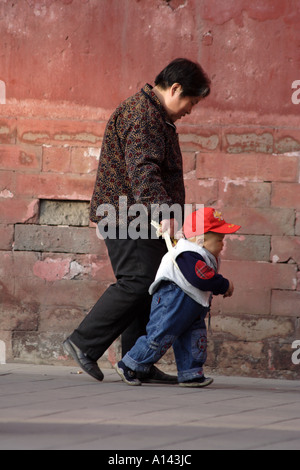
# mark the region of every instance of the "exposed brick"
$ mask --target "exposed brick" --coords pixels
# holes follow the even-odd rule
[[[230,180],[220,184],[220,192],[219,196],[222,203],[226,206],[232,205],[232,201],[238,201],[240,206],[261,207],[270,207],[271,189],[271,183],[260,183],[246,182],[242,180],[236,180],[234,181]]]
[[[95,181],[95,178],[91,176],[85,176],[85,178],[81,178],[80,176],[68,176],[61,174],[43,173],[41,174],[32,174],[28,175],[20,174],[16,175],[16,193],[21,196],[26,197],[35,197],[44,199],[81,200],[90,201]]]
[[[191,128],[187,126],[180,126],[179,142],[182,150],[185,151],[192,151],[209,152],[218,150],[220,147],[220,143],[219,130],[212,130],[200,128],[199,127]]]
[[[67,201],[45,200],[41,200],[40,203],[40,217],[39,221],[41,225],[57,225],[80,226],[89,226],[89,202],[75,201]]]
[[[293,292],[289,291],[277,290],[273,290],[272,292],[271,307],[271,311],[273,315],[282,315],[300,317],[299,311],[300,312],[299,308],[300,302],[300,291],[295,291]]]
[[[233,341],[227,340],[219,344],[217,343],[215,354],[214,362],[213,366],[218,368],[217,369],[222,373],[230,375],[235,375],[240,374],[252,376],[266,376],[267,362],[267,355],[262,354],[263,344],[259,342],[254,343],[250,342]],[[209,365],[210,356],[208,358],[208,363]]]
[[[287,262],[291,259],[300,265],[300,237],[279,237],[273,236],[271,242],[272,247],[271,254],[271,261],[278,262],[282,263]]]
[[[99,162],[100,150],[99,146],[98,148],[91,147],[85,148],[83,147],[71,148],[71,155],[70,172],[73,173],[86,174],[95,173],[97,170]]]
[[[213,301],[212,310],[214,313],[221,312],[224,314],[238,314],[267,315],[271,313],[271,290],[275,289],[296,290],[296,269],[295,265],[261,263],[246,261],[233,261],[223,260],[221,267],[221,274],[232,281],[235,287],[234,295],[230,298],[224,299],[220,296],[215,297]]]
[[[269,235],[294,235],[295,217],[295,212],[293,209],[275,208],[264,208],[240,207],[233,207],[232,205],[222,208],[224,218],[242,226],[238,234]],[[239,203],[235,200],[235,204]]]
[[[274,133],[274,138],[275,142],[274,145],[274,152],[279,154],[284,153],[291,153],[300,151],[300,133],[299,129],[276,129]]]
[[[299,157],[294,156],[259,154],[241,154],[209,153],[197,153],[197,157],[196,174],[198,178],[215,178],[229,180],[256,181],[264,181],[269,182],[273,181],[292,182],[298,182],[299,164]]]
[[[61,120],[35,119],[18,119],[18,137],[20,141],[28,143],[57,145],[58,143],[72,146],[76,145],[87,146],[100,146],[104,132],[106,124],[105,122],[100,122],[76,120],[71,121]]]
[[[17,224],[15,228],[15,241],[14,250],[19,251],[55,252],[68,253],[73,253],[102,254],[104,249],[103,242],[97,238],[96,231],[94,228],[82,227],[64,227],[32,225],[22,225]]]
[[[287,207],[294,208],[300,210],[300,184],[284,183],[272,183],[272,198],[271,202],[273,207]]]
[[[195,203],[198,204],[204,204],[208,206],[215,204],[218,198],[218,182],[215,180],[200,180],[190,179],[186,178],[184,182],[185,182],[186,194],[186,203],[189,204]]]
[[[5,118],[1,117],[0,120],[0,144],[14,144],[16,141],[16,137],[17,133],[16,128],[17,120],[14,118]]]
[[[251,315],[245,315],[240,317],[227,315],[229,316],[216,315],[213,319],[213,330],[215,334],[222,333],[238,341],[259,342],[269,339],[281,337],[281,339],[288,336],[294,332],[294,327],[293,322],[284,318],[267,316],[259,317],[255,317]]]
[[[226,235],[225,242],[225,246],[222,253],[222,258],[229,260],[238,260],[259,261],[263,261],[268,262],[270,258],[270,243],[271,238],[270,236],[248,235],[237,235]]]
[[[43,163],[42,170],[45,172],[52,172],[65,173],[70,171],[70,147],[55,147],[43,146]]]
[[[228,131],[223,131],[222,144],[222,149],[229,153],[246,153],[250,152],[261,153],[273,153],[273,135],[270,130],[250,129],[232,128]]]
[[[14,358],[23,362],[34,363],[39,363],[47,361],[48,364],[56,363],[64,354],[62,347],[62,343],[67,335],[63,332],[31,332],[15,331],[12,336],[12,349]]]
[[[1,169],[17,170],[18,171],[35,170],[39,171],[41,167],[41,153],[42,151],[40,147],[33,146],[27,145],[1,145],[0,150],[0,165]]]

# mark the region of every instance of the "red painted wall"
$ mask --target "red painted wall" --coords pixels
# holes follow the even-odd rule
[[[146,82],[153,83],[156,74],[172,59],[182,56],[199,61],[212,79],[212,94],[177,125],[184,158],[187,201],[212,205],[222,210],[226,218],[242,225],[240,233],[227,239],[222,270],[235,281],[236,291],[232,299],[214,301],[213,335],[210,339],[209,365],[223,373],[299,377],[299,366],[291,364],[292,342],[300,338],[298,319],[300,300],[300,191],[299,187],[300,141],[300,17],[300,0],[102,0],[5,0],[0,3],[0,109],[0,338],[6,343],[7,359],[51,362],[66,361],[61,348],[61,340],[73,329],[113,278],[103,244],[96,238],[94,227],[63,227],[40,224],[40,200],[89,201],[92,193],[100,147],[107,118],[118,103],[138,90]],[[112,348],[111,358],[117,350]]]

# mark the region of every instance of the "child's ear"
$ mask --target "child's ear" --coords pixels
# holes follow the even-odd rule
[[[204,236],[198,236],[196,241],[197,245],[201,246],[202,248],[204,244]]]

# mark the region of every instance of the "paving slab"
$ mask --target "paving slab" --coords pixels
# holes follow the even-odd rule
[[[185,389],[175,385],[162,385],[144,384],[140,387],[131,387],[123,383],[113,369],[104,370],[105,377],[103,382],[98,382],[75,367],[22,364],[0,364],[0,450],[93,450],[120,451],[159,451],[234,450],[300,450],[300,381],[217,376],[213,385],[204,389]]]

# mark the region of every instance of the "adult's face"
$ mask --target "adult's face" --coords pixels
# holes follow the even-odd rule
[[[202,97],[196,96],[182,96],[182,89],[181,84],[175,83],[166,91],[165,98],[165,106],[170,119],[174,122],[180,119],[186,115],[186,114],[190,114],[194,106],[199,103]]]

